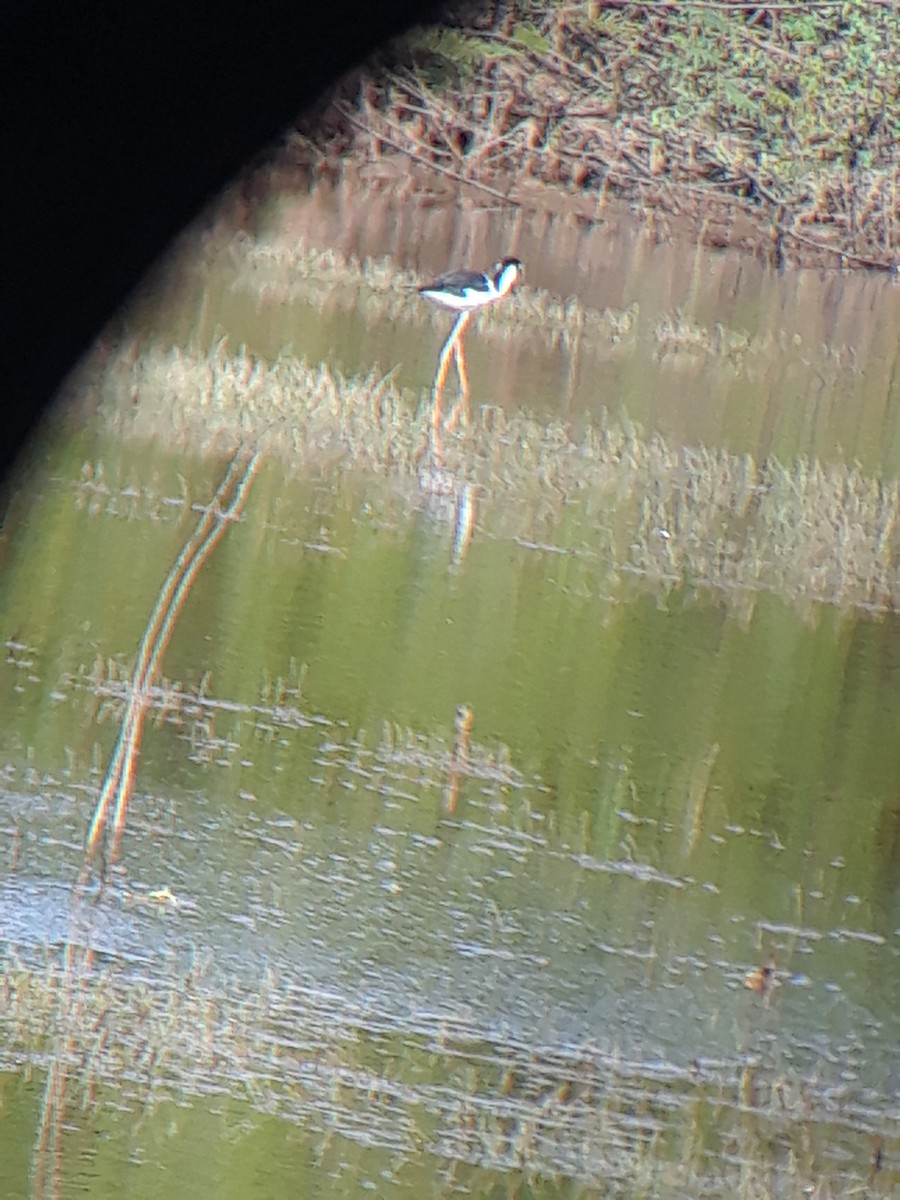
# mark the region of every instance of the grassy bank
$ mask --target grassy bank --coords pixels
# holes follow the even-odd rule
[[[900,136],[900,95],[895,83],[900,32],[900,8],[882,0],[746,6],[727,4],[528,0],[513,6],[472,7],[447,16],[443,25],[415,32],[342,89],[324,121],[320,112],[292,145],[324,161],[340,152],[368,158],[399,154],[480,189],[489,203],[534,204],[536,184],[570,191],[585,215],[601,215],[605,199],[613,195],[667,216],[707,242],[751,246],[774,261],[893,268],[900,240],[900,169],[895,152]]]

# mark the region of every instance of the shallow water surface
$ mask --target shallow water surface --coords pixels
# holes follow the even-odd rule
[[[427,389],[442,330],[379,269],[365,278],[340,253],[378,253],[344,203],[344,242],[329,227],[329,196],[271,220],[258,241],[211,242],[206,261],[172,273],[165,309],[148,299],[74,385],[86,424],[52,431],[12,500],[0,594],[7,655],[0,671],[3,999],[0,1017],[0,1139],[21,1149],[0,1163],[2,1194],[192,1195],[519,1195],[770,1196],[890,1194],[900,1181],[900,891],[897,393],[883,327],[849,350],[854,328],[830,280],[774,279],[755,268],[682,255],[683,292],[671,255],[619,231],[631,257],[602,293],[586,266],[616,249],[579,233],[579,309],[526,292],[507,325],[500,309],[471,342],[472,414],[435,463]],[[120,863],[106,887],[75,893],[87,823],[129,693],[130,668],[158,590],[238,442],[256,439],[266,454],[245,510],[194,583],[153,689]],[[565,239],[551,227],[545,259],[524,227],[530,278],[553,290]],[[472,222],[466,246],[494,250],[503,231]],[[848,278],[846,304],[862,313],[876,284]],[[400,266],[444,253],[433,230]],[[672,273],[648,281],[650,259]],[[760,320],[777,305],[780,332]]]

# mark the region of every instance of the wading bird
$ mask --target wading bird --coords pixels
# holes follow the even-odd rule
[[[499,261],[487,272],[463,271],[453,271],[443,274],[433,281],[418,288],[419,294],[438,306],[452,311],[465,313],[500,299],[509,293],[525,272],[522,263],[516,258],[507,257]]]
[[[454,428],[468,399],[468,383],[462,346],[462,336],[475,310],[506,297],[524,275],[523,264],[515,257],[504,257],[485,272],[469,271],[451,271],[418,288],[419,295],[439,307],[459,314],[441,351],[433,388],[433,422],[436,438],[440,430],[441,398],[451,355],[455,358],[460,386],[461,398],[448,423],[449,428]]]

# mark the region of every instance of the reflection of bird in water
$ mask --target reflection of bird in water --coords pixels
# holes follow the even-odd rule
[[[494,264],[488,272],[464,271],[452,271],[441,275],[433,281],[418,288],[419,295],[440,307],[457,312],[467,312],[500,299],[509,293],[525,272],[522,263],[516,258],[507,257]]]
[[[447,422],[447,427],[453,430],[467,404],[469,392],[461,337],[475,310],[507,296],[524,275],[523,264],[515,257],[505,257],[497,262],[486,272],[460,270],[444,273],[431,282],[418,288],[419,295],[437,306],[459,314],[442,349],[433,386],[432,428],[435,454],[440,458],[440,440],[443,424],[441,417],[441,400],[451,354],[455,359],[460,386],[460,400]]]

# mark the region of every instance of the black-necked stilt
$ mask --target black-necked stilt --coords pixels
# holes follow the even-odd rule
[[[506,296],[523,276],[524,270],[522,263],[517,258],[507,257],[496,263],[487,272],[467,271],[452,271],[441,275],[431,282],[418,288],[419,294],[424,298],[442,308],[459,313],[467,313],[479,307],[496,301]]]
[[[446,422],[446,430],[452,430],[466,413],[469,390],[462,340],[466,328],[476,309],[501,299],[509,293],[524,274],[523,264],[516,258],[506,256],[485,272],[469,271],[451,271],[418,288],[419,295],[439,307],[456,313],[456,321],[442,348],[433,385],[432,424],[432,446],[436,460],[441,458],[441,444],[444,425],[442,414],[442,397],[451,355],[456,364],[460,387],[460,399]]]

